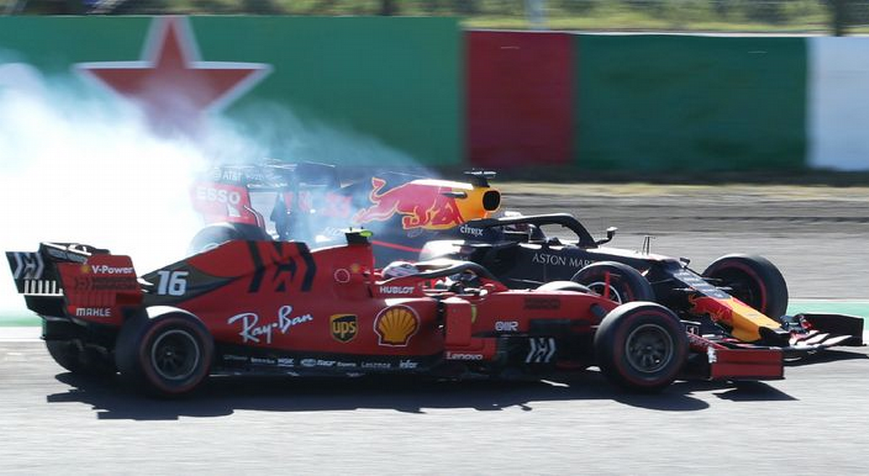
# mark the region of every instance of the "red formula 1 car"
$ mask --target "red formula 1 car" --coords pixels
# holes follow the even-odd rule
[[[234,240],[137,278],[129,257],[84,245],[43,243],[37,252],[7,252],[16,283],[31,309],[44,318],[44,338],[51,355],[62,366],[74,372],[120,372],[121,378],[157,395],[181,395],[196,389],[209,374],[264,373],[268,374],[357,376],[370,373],[415,373],[452,378],[475,376],[540,376],[550,372],[583,369],[596,364],[611,381],[630,390],[659,390],[690,369],[707,379],[779,379],[784,375],[781,350],[721,345],[704,339],[665,307],[648,301],[620,305],[572,282],[549,283],[534,290],[509,290],[477,263],[445,260],[417,264],[417,274],[387,279],[374,267],[372,249],[365,232],[348,232],[347,244],[314,250],[299,242]]]

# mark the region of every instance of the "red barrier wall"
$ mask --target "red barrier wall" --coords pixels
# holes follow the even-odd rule
[[[469,31],[466,35],[467,112],[466,119],[467,156],[473,165],[494,167],[562,164],[572,160],[574,63],[573,40],[571,35],[562,33],[524,32]]]

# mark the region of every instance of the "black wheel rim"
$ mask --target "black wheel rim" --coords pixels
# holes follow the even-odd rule
[[[611,300],[620,304],[625,303],[624,299],[618,289],[611,284],[609,285],[608,294],[607,291],[607,286],[605,282],[601,281],[599,282],[594,282],[590,283],[587,287],[593,291],[603,296],[607,296],[607,298]]]
[[[672,337],[668,331],[659,325],[655,324],[645,324],[638,327],[631,332],[626,341],[626,358],[631,367],[642,373],[656,373],[667,367],[673,358],[674,350],[674,343]]]
[[[194,336],[185,330],[176,329],[160,334],[155,341],[151,353],[151,363],[156,372],[161,378],[172,381],[182,381],[192,376],[198,367],[201,356],[199,344]]]

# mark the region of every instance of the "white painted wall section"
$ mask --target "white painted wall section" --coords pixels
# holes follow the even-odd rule
[[[847,171],[869,170],[869,37],[815,37],[807,39],[808,59],[807,112],[808,163],[809,167]]]

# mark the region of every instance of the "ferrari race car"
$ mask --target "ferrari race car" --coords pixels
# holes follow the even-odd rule
[[[211,374],[250,374],[358,376],[371,373],[422,374],[447,378],[482,377],[522,378],[598,366],[609,380],[629,390],[655,391],[688,374],[705,379],[782,379],[784,358],[780,350],[717,343],[700,336],[692,323],[684,323],[666,307],[650,302],[618,303],[573,282],[550,283],[533,290],[509,290],[483,267],[468,261],[442,260],[412,265],[417,272],[394,276],[376,268],[367,232],[347,232],[347,244],[312,250],[300,242],[233,240],[137,278],[130,258],[86,245],[42,243],[37,251],[6,253],[19,292],[24,294],[28,307],[43,318],[43,338],[52,357],[69,371],[112,374],[151,393],[170,397],[193,391]]]
[[[487,181],[494,173],[479,171],[467,172],[470,183],[421,178],[407,174],[391,172],[376,174],[369,179],[342,186],[335,166],[308,162],[290,163],[272,161],[257,165],[223,165],[214,168],[192,187],[191,196],[194,208],[204,219],[206,226],[193,238],[189,250],[191,254],[212,248],[221,243],[232,239],[300,241],[322,245],[343,241],[341,230],[349,226],[362,227],[376,231],[378,239],[373,241],[376,262],[382,266],[396,259],[415,259],[425,242],[440,237],[455,236],[454,229],[470,219],[486,218],[500,207],[500,193]]]
[[[717,259],[699,274],[688,267],[689,261],[650,253],[648,247],[640,252],[601,246],[614,239],[616,228],[607,229],[607,238],[596,240],[576,218],[568,214],[548,214],[532,216],[513,216],[472,221],[460,227],[464,240],[432,241],[425,246],[421,259],[445,256],[472,261],[488,269],[509,288],[525,288],[556,280],[571,280],[619,303],[638,301],[654,301],[673,311],[680,319],[696,322],[703,336],[719,343],[747,343],[783,349],[789,358],[837,345],[863,346],[863,318],[836,314],[807,313],[791,316],[786,315],[788,300],[787,285],[781,273],[771,262],[760,256],[733,254]],[[553,235],[569,233],[573,238],[563,239]]]

